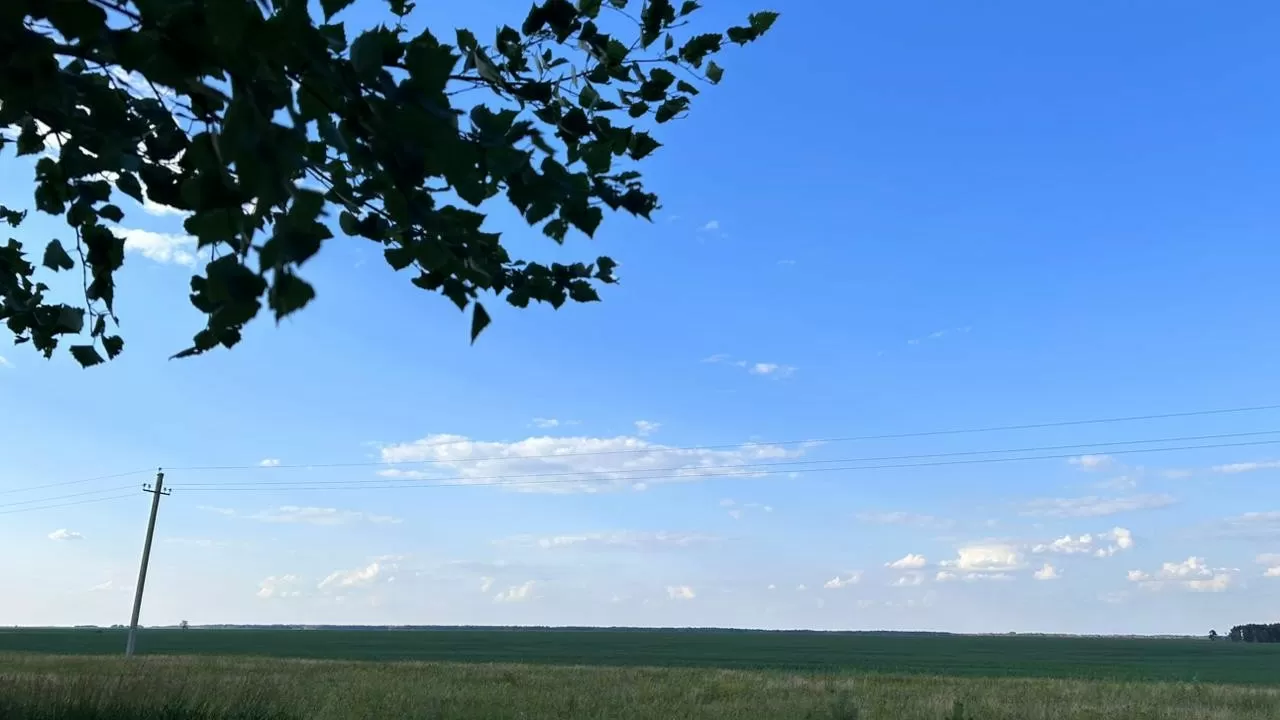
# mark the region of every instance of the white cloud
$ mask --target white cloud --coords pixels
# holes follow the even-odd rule
[[[748,372],[757,375],[767,375],[779,377],[786,377],[791,375],[797,370],[794,366],[765,362],[757,362],[748,365]]]
[[[786,448],[765,443],[746,444],[734,449],[706,449],[669,447],[637,436],[599,437],[533,437],[511,443],[476,441],[461,435],[431,435],[413,442],[382,446],[381,459],[387,463],[422,463],[430,469],[406,471],[390,467],[379,472],[383,477],[450,480],[470,484],[509,485],[518,490],[550,492],[589,492],[630,487],[637,483],[693,481],[701,477],[757,477],[768,474],[771,468],[758,466],[803,456],[807,447]]]
[[[1110,466],[1113,460],[1111,456],[1099,454],[1091,454],[1070,458],[1069,463],[1080,467],[1085,470],[1099,470],[1104,468]]]
[[[956,560],[942,561],[943,566],[955,568],[959,570],[986,573],[997,573],[1020,569],[1025,566],[1021,553],[1017,546],[1006,543],[980,543],[959,547]]]
[[[846,577],[837,576],[823,584],[825,589],[838,589],[859,583],[861,576],[861,571],[849,573]]]
[[[256,596],[263,599],[297,597],[302,594],[298,587],[301,582],[301,577],[291,574],[279,576],[269,576],[261,581]]]
[[[1110,498],[1095,496],[1072,498],[1043,498],[1030,501],[1024,504],[1022,514],[1032,516],[1057,517],[1061,518],[1076,517],[1092,517],[1105,516],[1125,512],[1168,507],[1176,502],[1175,498],[1166,494],[1150,494]]]
[[[1041,568],[1033,573],[1033,577],[1037,580],[1045,581],[1058,579],[1061,577],[1056,568],[1051,563],[1045,563]]]
[[[919,573],[912,573],[898,577],[892,584],[893,587],[908,587],[920,585],[923,581],[923,576]]]
[[[11,361],[0,355],[0,368],[12,369],[14,366]]]
[[[719,221],[713,219],[704,224],[701,229],[708,232],[720,230],[720,225]]]
[[[545,549],[558,549],[575,547],[594,550],[623,550],[646,551],[677,548],[684,548],[716,542],[719,538],[707,535],[685,532],[667,532],[613,531],[549,536],[521,535],[497,541],[496,544]]]
[[[1242,462],[1215,466],[1211,468],[1212,472],[1227,474],[1232,474],[1257,471],[1258,470],[1280,468],[1280,461],[1259,461],[1257,462]]]
[[[927,564],[926,557],[916,554],[907,554],[904,557],[892,562],[886,563],[886,567],[894,569],[917,569],[922,568]]]
[[[196,238],[189,236],[154,232],[145,230],[128,228],[115,228],[115,234],[125,239],[125,251],[137,253],[153,261],[164,264],[174,264],[191,267],[196,264]]]
[[[651,435],[661,427],[661,423],[644,420],[638,420],[634,422],[637,436],[644,437]]]
[[[1105,532],[1075,536],[1067,535],[1048,543],[1044,543],[1033,545],[1030,551],[1034,554],[1052,553],[1057,554],[1090,554],[1100,557],[1109,557],[1119,552],[1131,549],[1134,545],[1132,534],[1127,528],[1116,527]]]
[[[289,505],[245,515],[233,509],[200,506],[206,510],[232,517],[240,517],[261,522],[285,524],[305,524],[323,526],[331,526],[364,522],[375,524],[397,524],[403,522],[400,518],[357,511],[342,510],[335,508],[329,508]]]
[[[74,541],[84,539],[81,533],[64,529],[58,529],[48,535],[49,539],[57,541]]]
[[[683,585],[681,586],[668,586],[666,589],[669,599],[678,600],[693,600],[696,596],[696,592],[689,586]]]
[[[352,570],[345,570],[334,571],[318,584],[317,589],[323,591],[330,591],[367,586],[377,581],[384,568],[383,564],[378,561],[374,561],[365,567]],[[394,570],[395,565],[387,566],[386,570]]]
[[[512,586],[498,593],[494,597],[494,602],[504,602],[506,603],[527,601],[534,598],[532,594],[535,584],[534,580],[529,580],[518,586]]]
[[[1004,572],[970,572],[962,574],[950,571],[943,570],[938,572],[935,576],[935,582],[949,582],[962,580],[966,582],[993,581],[1013,580],[1013,576]]]
[[[555,418],[534,417],[531,423],[536,427],[544,429],[548,429],[557,427],[560,425],[560,421]]]
[[[1139,570],[1132,570],[1127,573],[1127,579],[1149,589],[1161,589],[1167,587],[1176,587],[1199,592],[1220,592],[1226,590],[1233,582],[1237,570],[1229,568],[1209,568],[1202,557],[1192,556],[1181,562],[1165,562],[1158,571],[1151,573]]]
[[[726,364],[741,368],[754,375],[781,378],[790,377],[798,370],[795,366],[782,364],[774,362],[754,362],[741,359],[735,359],[727,354],[719,353],[703,358],[702,362],[713,364]]]
[[[89,588],[89,592],[103,592],[112,590],[116,588],[114,581],[110,579],[102,583],[93,586]]]
[[[281,461],[277,458],[267,458],[260,461],[259,466],[264,467],[276,467],[280,465]]]
[[[972,329],[971,326],[962,326],[964,327],[949,328],[935,331],[922,338],[915,338],[907,341],[908,345],[916,346],[925,341],[931,341],[938,340],[950,334],[966,334]]]
[[[1274,567],[1270,567],[1265,570],[1263,574],[1266,577],[1280,577],[1280,566],[1276,566]]]
[[[480,593],[488,593],[495,581],[494,577],[480,577]]]
[[[898,525],[923,528],[944,528],[952,526],[953,522],[928,515],[897,511],[892,512],[866,513],[858,513],[855,518],[864,523],[880,525]]]
[[[796,591],[799,592],[803,592],[807,590],[807,586],[803,584],[801,584],[797,586]]]
[[[144,196],[143,202],[141,204],[142,209],[148,214],[159,217],[174,216],[180,216],[184,217],[191,214],[189,212],[163,205],[152,200]]]

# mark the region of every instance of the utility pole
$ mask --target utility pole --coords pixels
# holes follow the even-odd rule
[[[126,657],[133,657],[135,649],[136,635],[138,626],[145,583],[160,499],[162,495],[169,495],[171,491],[165,490],[163,486],[164,473],[158,468],[154,487],[147,485],[142,486],[145,492],[151,493],[153,497],[137,583],[126,647]]]

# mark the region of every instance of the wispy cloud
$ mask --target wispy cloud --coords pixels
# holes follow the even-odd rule
[[[196,264],[196,238],[190,236],[162,233],[130,228],[115,228],[116,234],[125,239],[125,252],[139,254],[157,263],[178,265],[192,267]]]
[[[1030,501],[1022,506],[1022,515],[1065,518],[1072,517],[1089,517],[1104,516],[1133,511],[1164,508],[1176,504],[1176,498],[1166,494],[1147,494],[1118,497],[1107,497],[1091,496],[1072,498],[1043,498]]]
[[[748,502],[742,503],[730,498],[720,500],[720,507],[725,508],[728,515],[733,519],[738,520],[742,518],[744,514],[748,512],[759,511],[766,513],[772,513],[774,509],[771,505],[755,502]]]
[[[520,585],[511,586],[495,595],[494,602],[503,603],[525,602],[534,598],[533,592],[535,585],[534,580],[529,580]]]
[[[557,427],[561,424],[559,420],[555,418],[550,418],[536,417],[531,421],[533,426],[543,429],[549,429]]]
[[[646,437],[656,432],[661,427],[661,423],[647,420],[638,420],[634,422],[636,434],[641,437]]]
[[[1215,466],[1211,468],[1212,472],[1224,474],[1234,474],[1258,471],[1259,470],[1280,468],[1280,461],[1267,461],[1242,462]]]
[[[48,535],[49,539],[57,541],[74,541],[83,540],[84,536],[80,533],[66,529],[58,529]]]
[[[385,580],[389,577],[383,571],[394,571],[395,565],[388,567],[381,562],[375,561],[366,566],[351,570],[342,570],[334,571],[318,584],[317,589],[323,592],[331,592],[368,586],[380,580]]]
[[[260,461],[259,466],[264,467],[276,467],[280,465],[281,461],[277,458],[266,458]]]
[[[774,362],[750,361],[742,359],[736,359],[727,354],[720,353],[703,358],[701,362],[712,364],[723,364],[740,368],[752,375],[780,378],[790,377],[798,370],[796,366]]]
[[[845,575],[839,575],[827,581],[823,587],[827,589],[841,589],[859,583],[862,575],[861,571],[856,571]]]
[[[1041,568],[1033,573],[1034,579],[1039,580],[1046,581],[1059,579],[1061,576],[1056,568],[1051,564],[1046,562]]]
[[[898,525],[910,527],[944,529],[952,526],[954,522],[950,520],[939,518],[932,515],[898,511],[890,512],[863,512],[855,515],[857,520],[864,523],[879,525]]]
[[[1099,470],[1110,466],[1114,460],[1110,455],[1095,454],[1090,455],[1083,455],[1069,459],[1069,463],[1080,467],[1085,470]]]
[[[301,595],[300,587],[302,580],[299,576],[291,574],[277,576],[270,576],[261,580],[256,596],[263,599],[297,597]]]
[[[11,369],[14,367],[13,363],[4,357],[0,355],[0,368],[7,369]]]
[[[927,560],[923,555],[915,554],[909,554],[892,562],[886,563],[886,567],[893,569],[919,569],[925,567]]]
[[[963,327],[948,328],[932,332],[925,336],[911,339],[907,341],[907,345],[919,345],[926,342],[939,340],[949,335],[966,334],[972,330],[971,326],[961,326]]]
[[[365,522],[373,524],[398,524],[403,520],[392,516],[331,508],[288,505],[247,514],[232,509],[201,506],[202,509],[226,516],[242,518],[261,522],[285,524],[303,524],[325,526],[332,526]]]
[[[1032,545],[1031,552],[1035,554],[1087,554],[1099,557],[1108,557],[1133,548],[1134,542],[1131,531],[1120,526],[1107,531],[1096,533],[1089,533],[1076,536],[1067,535],[1049,542]]]
[[[421,463],[422,469],[387,468],[378,472],[381,476],[409,480],[445,479],[486,484],[501,484],[525,492],[595,492],[624,489],[639,489],[651,483],[693,481],[706,477],[758,477],[766,472],[768,463],[802,456],[809,448],[776,446],[765,443],[743,445],[733,449],[708,449],[669,447],[639,436],[597,437],[533,437],[515,442],[490,442],[473,440],[462,435],[430,435],[416,441],[383,446],[380,450],[383,461],[389,464]]]
[[[720,230],[720,221],[713,219],[705,223],[701,228],[702,231],[707,232],[712,232]]]
[[[660,531],[656,532],[615,531],[543,536],[531,535],[519,535],[496,541],[495,544],[530,548],[549,549],[575,548],[589,550],[646,551],[687,548],[717,542],[720,538],[696,533]]]
[[[1164,562],[1160,569],[1154,572],[1132,570],[1126,575],[1129,581],[1139,583],[1142,587],[1155,590],[1172,587],[1201,592],[1221,592],[1227,590],[1233,583],[1237,570],[1232,568],[1210,568],[1202,557],[1190,556],[1183,562]]]
[[[674,600],[692,600],[696,598],[696,592],[692,587],[685,585],[669,586],[666,589],[668,598]]]

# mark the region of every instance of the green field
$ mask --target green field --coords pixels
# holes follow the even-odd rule
[[[283,720],[359,718],[664,720],[679,718],[733,719],[945,720],[960,701],[965,720],[1189,720],[1196,718],[1267,720],[1280,717],[1280,647],[1195,640],[849,633],[767,633],[719,631],[411,630],[192,630],[144,630],[139,637],[140,657],[128,662],[120,657],[125,635],[119,630],[0,630],[0,720]]]
[[[766,669],[817,672],[864,672],[982,677],[1026,677],[1280,685],[1280,644],[1248,644],[1197,640],[1015,636],[974,636],[894,633],[838,633],[707,631],[439,629],[435,630],[192,630],[141,630],[138,643],[140,653],[156,655],[260,656],[321,659],[687,668]],[[0,651],[82,655],[121,654],[126,638],[120,630],[27,630],[0,630]]]

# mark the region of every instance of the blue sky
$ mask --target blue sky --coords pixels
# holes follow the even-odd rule
[[[184,300],[190,273],[179,217],[133,209],[124,220],[133,240],[118,292],[127,352],[110,365],[83,372],[61,355],[48,363],[23,347],[1,348],[0,571],[11,591],[0,597],[6,623],[126,623],[149,496],[67,505],[129,493],[147,474],[20,492],[24,488],[164,465],[175,493],[163,501],[143,623],[302,622],[686,625],[983,631],[1195,632],[1268,618],[1279,588],[1280,506],[1276,444],[1112,455],[1101,443],[1280,430],[1280,410],[954,435],[782,445],[768,443],[1269,405],[1277,402],[1276,190],[1280,183],[1275,51],[1280,10],[1269,3],[1139,2],[1086,6],[1075,3],[894,4],[794,3],[761,44],[728,53],[724,85],[700,96],[689,119],[665,127],[645,174],[666,205],[653,223],[611,216],[593,242],[578,236],[560,251],[495,205],[490,222],[523,251],[584,259],[611,253],[623,280],[598,305],[517,311],[489,303],[496,322],[470,347],[466,316],[393,273],[368,243],[337,237],[306,270],[320,298],[279,327],[259,321],[236,350],[170,362],[201,322]],[[774,462],[858,466],[857,458],[1079,445],[1030,461],[802,472],[823,465],[785,464],[786,472],[703,478],[661,469]],[[522,19],[526,5],[505,2],[445,11],[424,2],[418,21],[481,28]],[[706,27],[727,25],[756,6],[717,0],[702,13]],[[33,249],[63,230],[57,222],[35,217],[20,232]],[[490,477],[592,478],[591,482],[494,487]],[[0,178],[0,196],[29,198],[22,172]],[[1279,435],[1165,443],[1162,447],[1280,440]],[[349,24],[377,17],[362,2]]]

